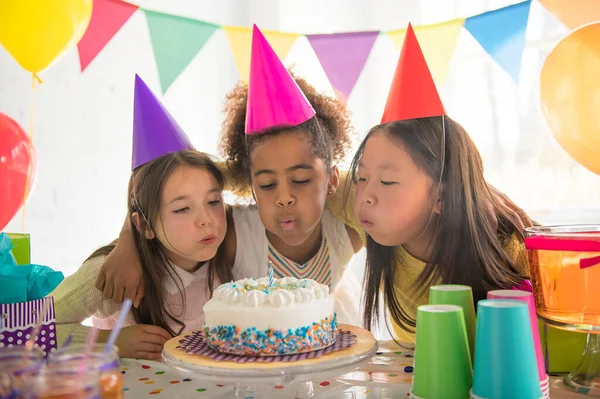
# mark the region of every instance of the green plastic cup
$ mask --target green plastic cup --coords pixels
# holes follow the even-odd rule
[[[471,357],[471,361],[473,364],[475,351],[476,317],[472,290],[470,286],[462,285],[446,284],[448,285],[438,285],[430,287],[429,300],[429,304],[438,305],[454,305],[462,307],[464,316],[467,336]]]
[[[413,398],[432,399],[468,399],[472,381],[472,368],[463,312],[461,307],[454,305],[423,305],[418,308],[413,383],[411,394]]]

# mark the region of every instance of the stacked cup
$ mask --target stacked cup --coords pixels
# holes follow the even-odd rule
[[[470,353],[472,362],[474,358],[476,323],[476,317],[471,286],[451,284],[440,285],[432,286],[429,293],[429,304],[436,305],[455,305],[462,308],[465,321],[466,330]]]
[[[529,319],[532,331],[534,348],[536,353],[537,366],[540,383],[540,387],[544,398],[548,399],[550,392],[549,377],[546,373],[544,357],[542,351],[534,299],[533,294],[530,292],[519,290],[497,290],[488,292],[488,299],[509,299],[522,301],[526,303],[528,307]]]
[[[522,301],[498,299],[491,300],[479,300],[478,305],[476,340],[476,349],[474,365],[473,384],[471,395],[471,399],[538,399],[542,398],[532,331],[527,304]]]
[[[417,325],[413,383],[411,397],[417,399],[468,399],[472,380],[472,371],[471,358],[462,307],[453,305],[423,305],[418,308],[417,315]]]

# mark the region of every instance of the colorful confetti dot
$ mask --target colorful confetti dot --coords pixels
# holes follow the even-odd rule
[[[220,388],[224,387],[224,385],[220,384],[216,384],[216,386]]]
[[[387,375],[389,376],[387,377],[396,377],[399,375],[392,373]]]
[[[140,366],[144,369],[149,369],[152,367],[145,365]]]
[[[406,358],[413,358],[413,355],[409,354],[405,355]]]
[[[376,355],[381,355],[384,353],[382,352],[376,352]]]
[[[161,393],[163,389],[156,389],[152,391],[148,394],[152,395],[159,394]]]
[[[284,386],[280,385],[277,385],[273,387],[276,389],[284,389]]]
[[[170,384],[178,384],[181,382],[177,380],[172,380],[174,381],[170,381]]]
[[[203,388],[199,388],[195,390],[198,392],[204,392],[208,389]]]
[[[412,366],[406,366],[404,369],[405,372],[408,373],[412,373],[414,369],[413,368]]]
[[[123,388],[124,393],[125,392],[129,391],[129,388]]]
[[[139,381],[147,381],[150,379],[148,378],[140,378]]]
[[[330,385],[330,382],[326,381],[324,381],[320,383],[320,386],[325,387]]]
[[[399,355],[403,353],[404,352],[399,351],[395,351],[397,352],[394,352],[394,354]]]
[[[129,369],[127,367],[123,367],[122,370],[126,371]]]
[[[147,385],[151,384],[154,384],[154,381],[147,381],[143,384],[149,384]]]
[[[157,375],[161,375],[165,373],[164,371],[159,371],[154,373]]]
[[[181,381],[185,382],[189,382],[192,380],[188,378],[186,378]]]
[[[126,372],[125,371],[121,371],[121,374],[126,374]]]

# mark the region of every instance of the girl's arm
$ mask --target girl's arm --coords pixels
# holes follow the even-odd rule
[[[58,347],[60,347],[69,335],[71,335],[74,343],[85,343],[90,328],[80,325],[85,319],[103,310],[109,313],[118,311],[118,307],[109,303],[102,298],[102,293],[94,288],[94,282],[104,258],[103,255],[86,261],[74,274],[65,278],[57,288],[47,296],[54,296],[54,302],[56,318]]]
[[[140,302],[144,295],[144,289],[142,275],[142,267],[140,259],[134,243],[132,227],[128,217],[126,219],[115,247],[105,259],[97,275],[95,285],[98,290],[101,291],[105,298],[110,299],[116,303],[121,303],[125,297],[133,300],[133,306],[138,307]]]

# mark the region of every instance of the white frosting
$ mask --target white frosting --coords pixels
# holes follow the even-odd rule
[[[292,277],[288,277],[273,280],[273,286],[269,286],[269,280],[267,277],[256,280],[250,278],[223,284],[216,289],[213,295],[214,298],[220,301],[232,304],[240,302],[245,305],[253,307],[260,306],[267,303],[277,307],[290,306],[297,302],[304,303],[309,302],[315,299],[322,299],[326,298],[330,295],[328,286],[323,285],[313,280],[307,279],[299,279]]]
[[[286,329],[310,326],[314,322],[320,322],[324,319],[334,317],[334,296],[329,293],[329,288],[310,279],[298,279],[291,277],[273,280],[273,287],[268,287],[269,279],[265,277],[257,280],[245,279],[220,285],[215,291],[212,299],[208,301],[204,307],[205,319],[205,326],[210,327],[225,325],[234,325],[242,329],[255,327],[259,329]]]
[[[262,306],[265,302],[268,295],[264,292],[259,290],[253,290],[248,293],[245,297],[244,303],[248,305],[254,307]]]
[[[311,301],[315,299],[315,293],[313,288],[298,288],[298,289],[294,291],[295,301],[299,303],[306,303]]]
[[[294,295],[293,291],[282,289],[271,291],[268,295],[268,299],[270,303],[274,306],[278,307],[289,306],[294,303]]]

